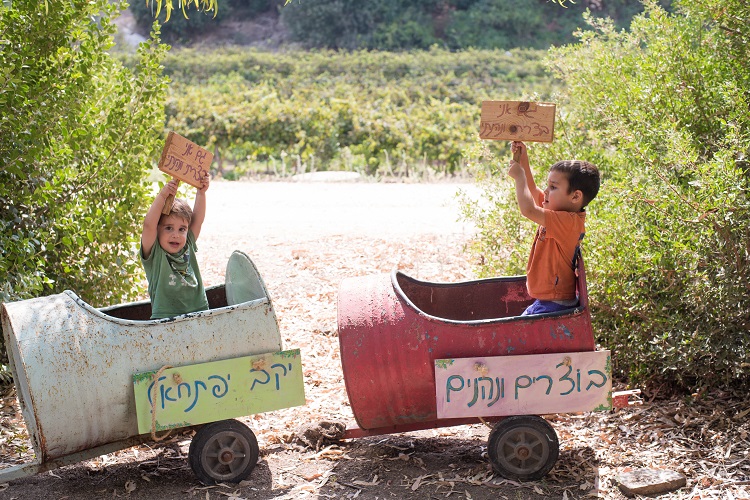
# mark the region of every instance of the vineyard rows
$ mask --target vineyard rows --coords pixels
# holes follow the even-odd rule
[[[405,53],[311,51],[265,52],[254,49],[230,48],[209,50],[184,49],[172,50],[164,62],[165,72],[172,79],[166,109],[166,127],[216,151],[219,168],[231,177],[258,170],[282,175],[314,170],[353,170],[368,174],[402,174],[422,168],[451,174],[461,170],[465,162],[465,151],[477,142],[481,100],[550,100],[556,84],[545,71],[543,51],[521,50],[472,50],[455,53],[438,49]]]

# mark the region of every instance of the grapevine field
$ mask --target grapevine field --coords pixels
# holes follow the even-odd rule
[[[320,170],[348,170],[370,175],[408,175],[429,170],[450,175],[464,171],[470,148],[477,142],[481,100],[551,100],[557,84],[545,70],[543,50],[474,50],[451,52],[440,49],[405,53],[360,51],[351,52],[303,51],[264,52],[255,48],[172,49],[164,61],[165,72],[172,80],[166,105],[166,127],[212,149],[217,155],[216,164],[226,179],[259,172],[283,175]]]

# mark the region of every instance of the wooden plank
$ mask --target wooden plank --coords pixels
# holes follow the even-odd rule
[[[520,141],[547,142],[553,142],[556,104],[550,103],[538,103],[518,101],[483,101],[481,106],[480,139]]]
[[[444,359],[435,360],[437,418],[480,417],[522,415],[534,415],[605,410],[612,409],[611,365],[610,350],[571,353]]]
[[[156,422],[153,430],[157,431],[194,425],[286,408],[305,404],[304,389],[300,349],[242,357],[165,369],[160,375],[158,386],[153,383],[154,371],[134,374],[133,379],[139,433],[150,433],[152,429],[152,401],[155,401]]]
[[[195,187],[200,188],[202,180],[208,172],[213,159],[212,153],[174,132],[170,130],[158,165],[158,169],[168,174]]]

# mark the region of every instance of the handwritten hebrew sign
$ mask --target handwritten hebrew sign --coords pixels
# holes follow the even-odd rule
[[[528,415],[607,410],[612,408],[611,367],[610,351],[596,351],[571,353],[448,359],[435,360],[435,375],[438,418]]]
[[[212,153],[170,130],[158,166],[160,170],[180,180],[188,183],[200,189],[202,180],[208,172],[213,159]]]
[[[552,103],[538,103],[515,101],[483,101],[481,106],[480,139],[521,141],[552,142],[554,133],[555,112],[556,106]]]
[[[156,418],[155,431],[188,426],[296,406],[304,405],[305,401],[300,349],[291,350],[177,367],[164,370],[156,383],[153,379],[156,372],[136,373],[133,378],[139,434],[152,431],[152,403],[155,410]]]

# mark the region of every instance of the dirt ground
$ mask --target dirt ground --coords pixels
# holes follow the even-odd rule
[[[207,285],[222,283],[226,260],[234,248],[246,252],[258,267],[269,290],[278,318],[285,348],[301,348],[305,375],[306,405],[239,419],[253,428],[262,451],[259,461],[249,480],[236,485],[203,486],[192,473],[186,459],[191,433],[176,435],[160,443],[152,442],[0,485],[0,499],[178,499],[415,498],[512,499],[625,498],[617,488],[617,475],[631,468],[644,467],[678,471],[687,477],[687,486],[664,498],[750,499],[750,400],[731,394],[706,394],[664,401],[646,393],[640,404],[612,412],[548,416],[560,439],[560,459],[542,481],[522,483],[506,480],[493,473],[486,456],[488,428],[481,424],[323,443],[317,449],[299,445],[295,433],[302,425],[324,421],[352,422],[340,361],[336,325],[337,286],[344,278],[401,270],[414,277],[432,281],[456,281],[474,278],[474,264],[465,249],[475,230],[470,224],[459,221],[455,193],[459,188],[473,196],[478,192],[473,185],[442,183],[427,184],[214,182],[208,192],[208,215],[198,243],[201,268]],[[0,406],[0,467],[33,460],[14,394],[8,394]]]

